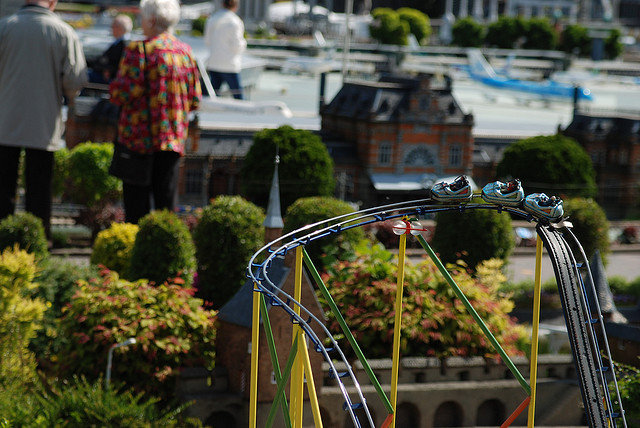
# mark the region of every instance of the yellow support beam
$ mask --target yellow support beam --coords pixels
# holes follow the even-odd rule
[[[304,362],[300,352],[297,352],[292,372],[290,394],[290,413],[294,428],[302,428],[304,397]],[[303,246],[297,246],[295,254],[294,291],[294,299],[301,304],[302,286],[302,278]],[[306,347],[306,339],[304,333],[298,324],[293,325],[292,343],[294,343],[296,337],[298,337],[298,351],[302,350],[302,347]],[[293,309],[296,314],[300,315],[300,306],[295,305]]]
[[[530,375],[531,399],[529,404],[528,419],[528,428],[534,428],[536,393],[537,371],[538,348],[539,332],[540,305],[541,295],[541,265],[543,244],[540,236],[538,236],[536,246],[536,257],[535,276],[534,295],[533,310],[532,331],[531,346]]]
[[[323,427],[318,398],[313,377],[313,373],[309,356],[308,347],[305,345],[306,341],[302,343],[300,351],[304,360],[305,377],[309,394],[310,402],[315,424],[315,428],[323,428]]]
[[[258,371],[259,328],[260,312],[260,297],[261,293],[254,290],[258,287],[254,283],[253,300],[252,325],[251,360],[250,398],[249,421],[249,428],[256,428],[257,424],[257,393]]]
[[[391,379],[391,394],[390,399],[393,410],[393,419],[391,423],[391,428],[395,428],[395,418],[397,407],[397,393],[399,365],[402,310],[402,305],[405,261],[406,249],[406,233],[403,233],[400,237],[398,264],[397,283],[395,307],[394,335],[393,340],[392,378]]]

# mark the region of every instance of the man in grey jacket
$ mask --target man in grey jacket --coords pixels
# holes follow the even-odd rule
[[[0,20],[0,220],[14,213],[16,202],[16,192],[19,160],[21,151],[25,149],[25,209],[41,219],[49,237],[52,196],[53,153],[62,146],[63,123],[61,109],[64,95],[71,101],[87,80],[86,62],[78,36],[72,28],[53,12],[58,0],[26,0],[26,4],[15,14]]]

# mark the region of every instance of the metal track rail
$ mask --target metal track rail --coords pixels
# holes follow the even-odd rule
[[[584,265],[584,261],[578,264],[568,242],[564,239],[564,235],[572,235],[569,229],[570,225],[564,222],[551,225],[538,224],[537,231],[546,247],[554,269],[575,364],[584,404],[585,412],[590,427],[595,428],[617,427],[614,418],[621,415],[614,415],[611,410],[612,403],[606,379],[604,375],[605,369],[600,355],[603,350],[600,349],[593,330],[593,325],[601,319],[601,314],[592,314],[589,308],[583,285],[584,283],[578,267]],[[581,260],[585,255],[576,239],[571,243],[579,248],[578,254]],[[626,422],[622,416],[623,424],[626,428]]]
[[[315,223],[281,237],[265,246],[253,255],[247,268],[247,276],[253,280],[257,291],[261,292],[271,304],[284,310],[290,315],[292,322],[298,324],[307,335],[317,352],[322,354],[336,376],[336,381],[345,399],[345,408],[356,428],[364,426],[354,410],[361,409],[368,425],[373,427],[372,418],[360,385],[343,352],[324,324],[299,302],[279,288],[270,277],[269,272],[273,259],[283,257],[298,246],[305,246],[314,241],[358,227],[387,220],[413,216],[419,219],[430,214],[445,211],[464,211],[470,209],[493,209],[499,212],[505,211],[528,220],[538,222],[536,229],[546,248],[553,265],[559,289],[586,412],[590,427],[599,428],[617,427],[613,418],[621,416],[624,422],[624,414],[611,416],[611,401],[604,376],[597,343],[594,339],[592,320],[586,299],[582,292],[584,287],[571,246],[563,237],[563,233],[568,231],[566,223],[551,224],[545,219],[538,219],[521,209],[487,204],[436,205],[429,198],[367,209]],[[338,375],[334,359],[341,360],[347,369],[346,373]],[[322,331],[317,335],[311,327],[315,321]],[[574,236],[573,246],[581,248]],[[346,379],[352,388],[350,393],[345,383]],[[300,316],[293,309],[297,307],[301,310]]]

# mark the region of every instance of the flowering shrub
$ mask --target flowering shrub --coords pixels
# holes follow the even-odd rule
[[[17,248],[17,244],[13,249],[7,248],[0,255],[0,385],[15,384],[26,384],[36,379],[35,360],[33,353],[28,350],[29,342],[35,335],[46,309],[45,303],[39,299],[33,299],[23,296],[38,285],[33,282],[36,270],[35,256]]]
[[[92,380],[104,373],[109,347],[135,337],[137,344],[124,348],[120,348],[114,351],[113,379],[147,392],[166,397],[173,392],[174,383],[180,367],[197,366],[213,366],[215,350],[214,312],[202,309],[202,300],[193,297],[194,289],[185,288],[178,278],[159,285],[152,285],[146,280],[131,282],[119,278],[116,272],[104,270],[100,278],[79,282],[79,287],[68,306],[64,308],[61,323],[61,333],[72,339],[65,349],[61,350],[59,366],[60,375],[83,374]]]
[[[496,356],[496,352],[450,286],[429,259],[417,264],[406,264],[405,269],[401,339],[401,353],[405,356]],[[356,247],[356,260],[340,261],[331,266],[322,277],[362,350],[370,358],[391,357],[395,313],[396,277],[396,258],[380,245],[371,246],[364,241]],[[496,259],[479,264],[475,277],[462,266],[450,266],[450,271],[457,284],[508,354],[513,355],[523,355],[518,346],[524,345],[524,332],[508,314],[514,305],[507,297],[498,295],[498,287],[507,279],[499,272],[503,262]],[[327,313],[331,332],[339,336],[341,332],[333,313]]]

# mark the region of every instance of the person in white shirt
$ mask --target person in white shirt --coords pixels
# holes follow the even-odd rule
[[[240,76],[241,64],[241,56],[246,48],[246,41],[244,37],[244,24],[236,13],[238,9],[238,0],[223,0],[223,8],[212,15],[207,21],[204,34],[205,45],[209,48],[210,54],[206,66],[213,88],[217,94],[223,82],[227,83],[235,99],[244,99]]]

